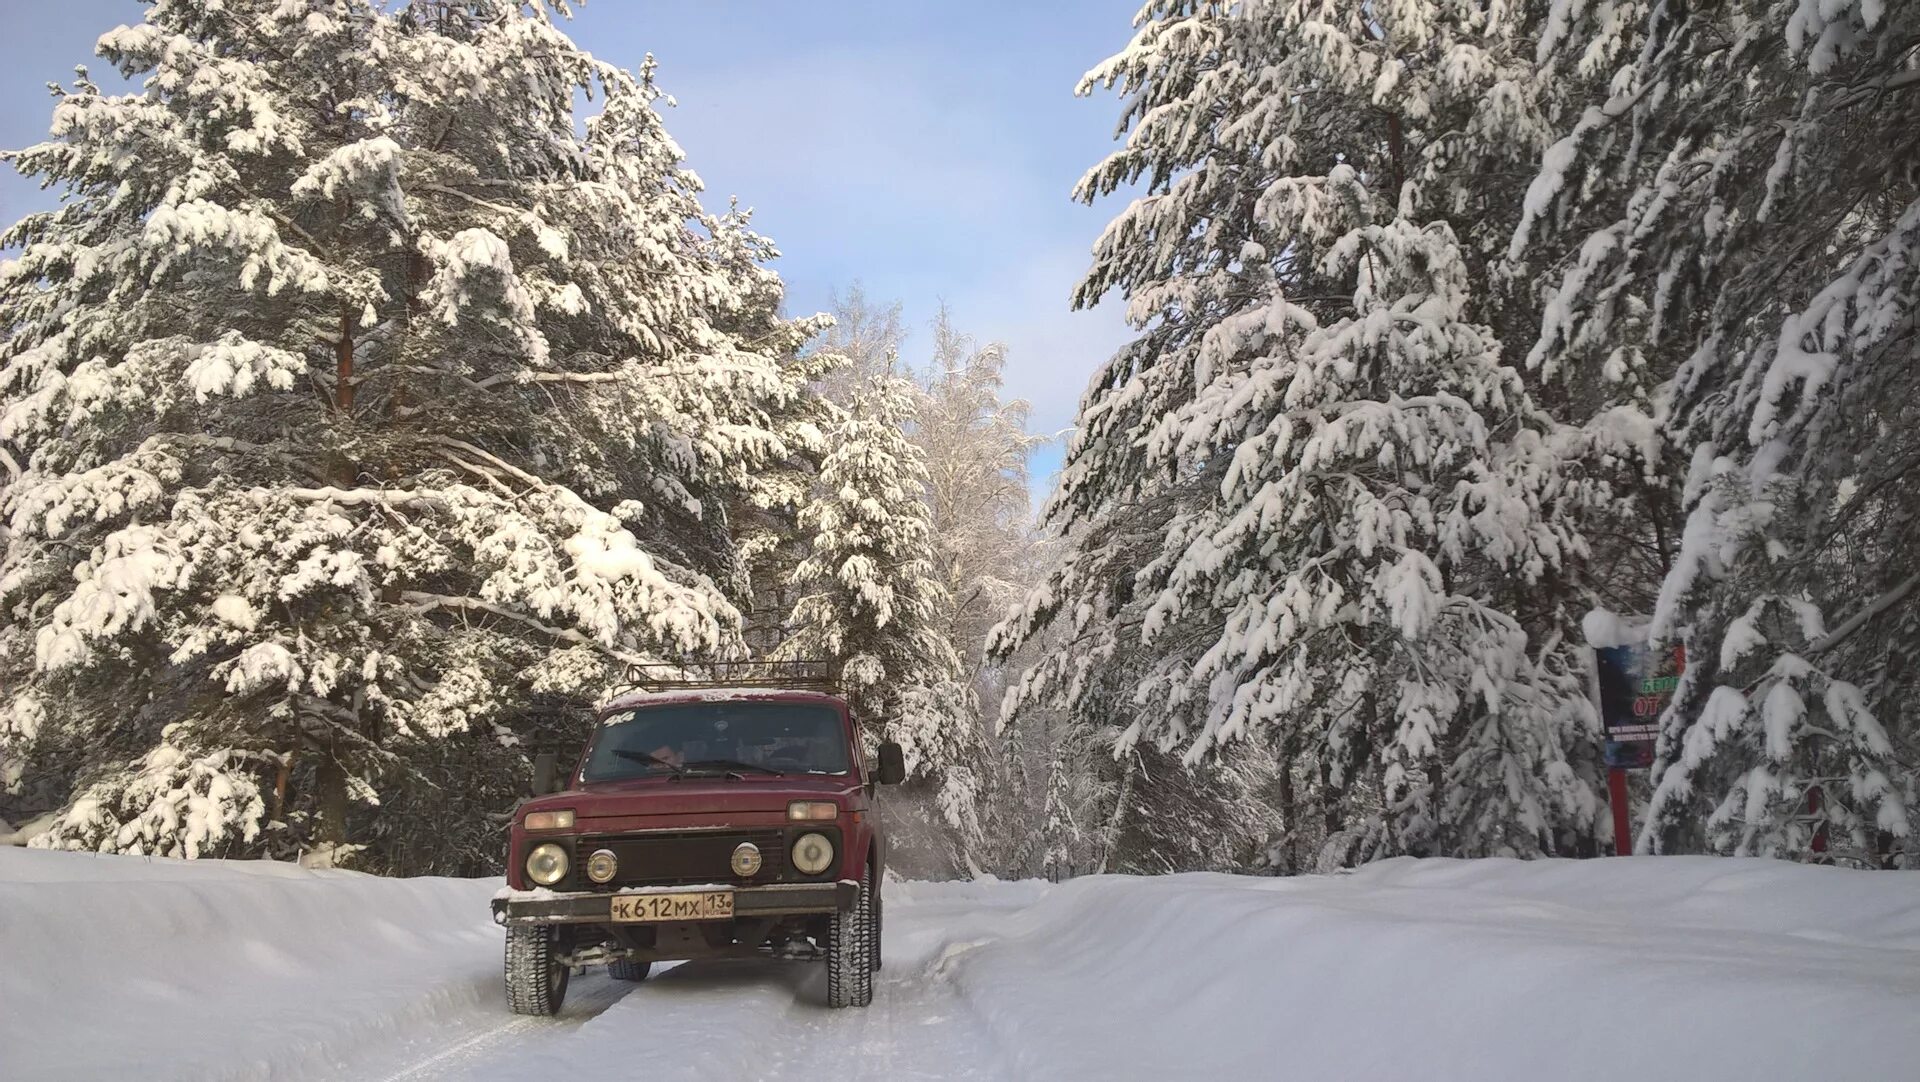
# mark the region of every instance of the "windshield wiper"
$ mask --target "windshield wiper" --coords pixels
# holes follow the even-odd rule
[[[675,778],[682,776],[686,767],[647,752],[622,748],[617,748],[612,751],[617,756],[633,761],[654,764],[667,768]]]
[[[784,772],[764,765],[729,759],[707,759],[692,761],[684,764],[686,768],[712,768],[724,770],[727,774],[738,774],[743,771],[751,771],[771,776],[784,776]]]

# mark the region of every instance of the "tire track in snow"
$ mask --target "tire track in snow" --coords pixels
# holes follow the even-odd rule
[[[433,1052],[382,1077],[380,1082],[429,1082],[434,1079],[468,1078],[473,1069],[506,1049],[576,1031],[607,1010],[632,991],[634,986],[611,980],[603,972],[575,978],[560,1016],[552,1019],[516,1016],[503,1013],[505,1021]]]
[[[991,915],[974,908],[902,904],[888,915],[887,968],[877,973],[875,999],[869,1008],[835,1010],[826,1006],[824,965],[756,960],[685,963],[630,989],[573,1026],[565,1020],[519,1019],[446,1050],[383,1082],[421,1082],[448,1077],[484,1081],[564,1076],[573,1082],[643,1076],[667,1082],[846,1078],[912,1082],[917,1079],[1015,1079],[1023,1077],[1016,1056],[956,979],[955,959],[996,937],[982,927],[1025,906],[997,907]]]

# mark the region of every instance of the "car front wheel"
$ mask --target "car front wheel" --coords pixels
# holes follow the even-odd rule
[[[827,949],[829,1006],[836,1008],[868,1006],[872,1001],[874,940],[877,927],[875,908],[876,891],[870,867],[862,876],[854,906],[832,918]]]
[[[516,1014],[550,1016],[558,1012],[565,996],[571,970],[560,961],[558,928],[535,925],[520,925],[508,927],[505,951],[505,979],[507,996],[511,1010]]]

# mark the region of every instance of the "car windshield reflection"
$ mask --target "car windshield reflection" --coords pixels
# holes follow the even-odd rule
[[[850,770],[846,735],[840,713],[831,707],[817,704],[776,702],[700,702],[641,707],[608,719],[597,729],[582,779],[591,782],[653,776],[730,776],[841,775]]]

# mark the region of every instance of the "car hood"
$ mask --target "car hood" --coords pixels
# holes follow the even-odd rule
[[[675,779],[656,777],[586,784],[576,789],[542,798],[528,809],[573,808],[579,821],[655,815],[725,814],[753,812],[784,812],[790,801],[841,797],[844,802],[859,795],[859,785],[850,777],[748,775],[742,778],[706,777]]]

